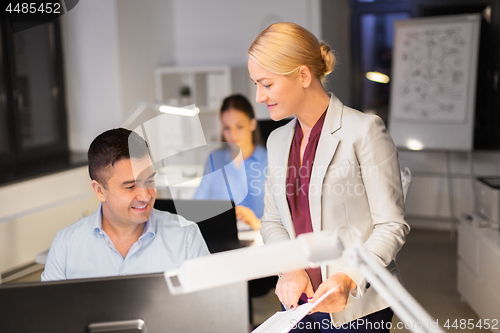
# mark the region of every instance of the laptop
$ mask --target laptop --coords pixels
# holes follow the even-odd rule
[[[189,220],[197,223],[204,238],[210,252],[214,253],[236,249],[252,245],[253,241],[243,240],[238,240],[238,235],[237,222],[234,202],[226,200],[197,200],[165,199],[156,199],[154,206],[156,209],[180,215]]]

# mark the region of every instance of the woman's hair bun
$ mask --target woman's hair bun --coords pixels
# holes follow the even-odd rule
[[[335,57],[327,43],[318,41],[316,36],[304,28],[294,23],[286,22],[280,22],[271,25],[259,34],[250,47],[248,52],[248,56],[270,72],[281,75],[292,76],[297,74],[297,69],[301,66],[307,66],[313,75],[319,79],[323,83],[327,75],[333,71],[335,64]]]
[[[321,57],[324,64],[323,72],[323,76],[325,76],[331,73],[334,69],[336,60],[334,55],[331,50],[329,45],[323,42],[320,42],[320,47]]]

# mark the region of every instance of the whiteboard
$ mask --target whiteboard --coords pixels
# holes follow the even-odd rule
[[[400,20],[395,22],[395,29],[391,86],[389,128],[391,135],[397,146],[412,149],[458,150],[469,151],[473,149],[473,132],[480,22],[481,18],[478,14]]]

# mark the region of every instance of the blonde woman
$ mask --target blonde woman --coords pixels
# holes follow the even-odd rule
[[[269,170],[266,183],[265,204],[261,232],[266,244],[289,240],[303,233],[335,229],[341,226],[354,227],[360,231],[365,247],[379,263],[387,267],[395,276],[399,275],[394,259],[405,240],[409,227],[404,218],[403,196],[396,148],[379,116],[365,114],[347,107],[331,93],[326,93],[321,82],[334,69],[335,58],[328,45],[319,42],[315,36],[305,29],[293,23],[276,23],[261,32],[248,50],[248,67],[251,78],[257,86],[256,101],[267,105],[272,119],[276,121],[294,115],[294,119],[271,134],[267,142]],[[361,332],[370,327],[384,328],[379,332],[388,332],[386,323],[391,321],[393,313],[385,302],[369,285],[358,269],[343,261],[324,267],[282,273],[276,287],[276,294],[285,307],[293,308],[302,303],[315,301],[327,291],[339,285],[336,291],[315,308],[316,313],[307,316],[291,332],[332,332],[335,326],[344,324],[345,331]],[[344,244],[348,248],[355,240],[355,233],[351,232],[342,236]]]

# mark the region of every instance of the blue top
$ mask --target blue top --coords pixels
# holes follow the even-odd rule
[[[200,185],[197,189],[193,199],[206,200],[233,200],[236,205],[241,205],[252,209],[259,219],[263,216],[264,204],[264,191],[266,178],[267,164],[267,150],[258,144],[253,153],[248,159],[244,160],[244,167],[237,168],[234,163],[229,149],[221,150],[217,150],[211,153],[210,157],[206,164],[203,178]]]
[[[112,276],[162,272],[178,267],[186,260],[210,254],[197,225],[184,219],[183,217],[163,211],[153,210],[141,236],[131,247],[125,259],[120,254],[107,234],[102,228],[102,211],[100,205],[98,211],[59,231],[56,235],[49,251],[44,271],[41,277],[43,281]]]

